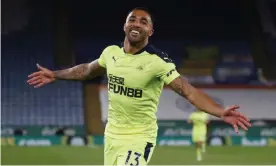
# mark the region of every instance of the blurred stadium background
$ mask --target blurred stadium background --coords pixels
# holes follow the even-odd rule
[[[1,164],[103,164],[103,134],[105,122],[107,115],[107,101],[106,81],[104,77],[81,83],[77,82],[60,81],[36,90],[26,84],[27,75],[36,70],[36,62],[51,69],[62,69],[98,58],[103,48],[108,45],[121,42],[124,36],[123,25],[128,11],[137,6],[143,6],[148,7],[156,18],[155,33],[151,40],[160,49],[166,51],[175,62],[180,73],[184,76],[195,86],[204,90],[219,103],[225,106],[235,104],[241,105],[241,111],[249,116],[252,121],[252,127],[248,132],[241,131],[237,136],[231,127],[212,117],[208,128],[207,153],[201,163],[196,162],[194,149],[191,140],[191,126],[186,123],[187,117],[195,108],[186,101],[164,87],[157,115],[159,124],[158,144],[150,164],[168,165],[175,164],[275,164],[276,128],[276,0],[233,0],[229,1],[211,0],[161,1],[119,1],[51,0],[2,0],[2,15],[1,98]]]

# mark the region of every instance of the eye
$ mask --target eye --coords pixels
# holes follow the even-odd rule
[[[142,21],[141,23],[145,25],[147,25],[147,21]]]
[[[134,22],[136,20],[134,19],[129,19],[128,23],[129,22]]]

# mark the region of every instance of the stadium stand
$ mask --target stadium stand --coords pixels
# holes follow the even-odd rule
[[[83,124],[82,103],[82,97],[81,84],[74,82],[60,82],[38,89],[34,89],[27,84],[26,82],[28,74],[36,70],[36,63],[39,63],[50,68],[54,68],[53,54],[49,48],[49,43],[40,43],[35,40],[29,40],[25,41],[17,38],[17,40],[5,40],[2,46],[2,53],[6,56],[2,56],[2,72],[1,87],[2,91],[1,104],[1,116],[5,118],[2,118],[1,123],[3,125],[79,125]]]

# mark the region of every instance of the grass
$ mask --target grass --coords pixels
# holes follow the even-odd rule
[[[199,162],[195,161],[195,149],[192,147],[156,147],[149,165],[196,165],[206,164],[213,165],[211,164],[224,165],[255,165],[276,164],[275,147],[207,147],[207,151],[204,155],[203,161]],[[47,147],[24,147],[6,146],[2,146],[1,153],[1,163],[5,165],[103,165],[103,147],[67,147],[63,146]]]

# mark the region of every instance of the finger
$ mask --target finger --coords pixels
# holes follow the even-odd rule
[[[34,88],[38,88],[44,85],[44,83],[42,82],[40,83],[39,84],[34,86]]]
[[[32,85],[36,85],[40,83],[42,83],[42,82],[39,78],[39,80],[34,81],[28,84]]]
[[[238,121],[238,124],[242,129],[247,130],[249,129],[242,123],[243,122]]]
[[[233,115],[234,113],[237,117],[238,116],[248,122],[250,121],[247,117],[239,112],[233,112]]]
[[[245,117],[247,116],[241,114],[241,116],[240,117],[245,120],[250,124],[249,122],[251,121],[247,118],[249,117]]]
[[[31,83],[40,79],[40,76],[37,76],[30,79],[26,81],[29,83]]]
[[[45,68],[41,66],[37,63],[36,65],[38,69],[43,70],[45,70]]]
[[[240,106],[236,105],[228,107],[224,110],[227,111],[233,111],[240,108]]]
[[[38,76],[42,73],[39,71],[37,72],[35,72],[31,74],[28,76],[29,78]]]
[[[250,122],[249,122],[243,118],[241,117],[239,117],[239,121],[246,125],[247,127],[251,127],[251,126]]]
[[[235,123],[233,126],[236,133],[239,133],[238,128],[238,127]]]
[[[236,110],[236,109],[241,108],[239,106],[235,105],[234,106],[230,106],[225,108],[225,110],[223,114],[223,116],[229,115],[233,115],[234,112],[235,114]]]
[[[244,115],[237,111],[233,111],[232,110],[231,115],[239,117],[247,121],[248,123],[249,121],[249,119]]]

